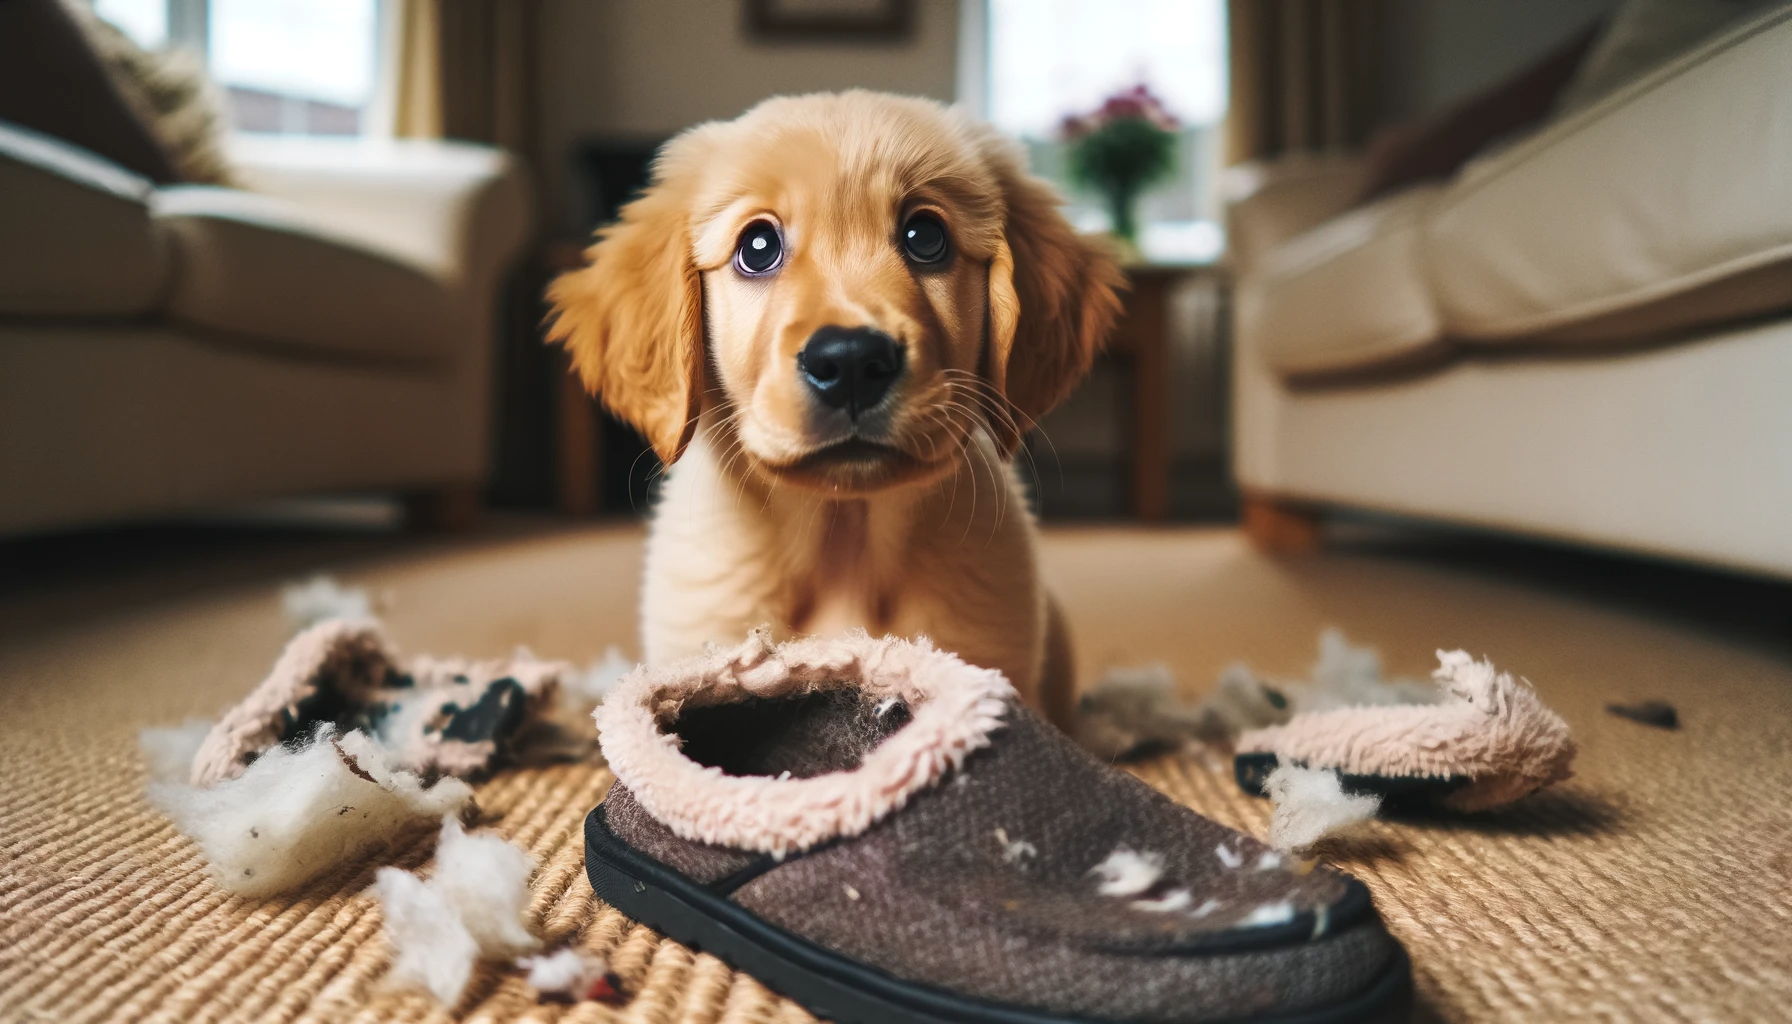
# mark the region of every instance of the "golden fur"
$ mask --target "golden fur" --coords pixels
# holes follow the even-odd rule
[[[1084,375],[1117,314],[1120,273],[1109,254],[1071,230],[1050,187],[1025,172],[1024,154],[989,129],[931,101],[856,91],[767,100],[734,121],[700,125],[670,141],[656,161],[652,183],[588,253],[589,265],[554,282],[551,338],[566,346],[582,379],[616,414],[636,426],[670,467],[650,537],[643,600],[643,656],[653,665],[696,654],[709,642],[732,643],[763,622],[782,637],[863,627],[874,634],[926,635],[971,663],[1003,671],[1028,700],[1062,722],[1071,696],[1067,641],[1036,573],[1034,526],[1008,462],[1028,426],[1059,402]],[[903,345],[907,366],[882,407],[853,426],[813,401],[798,376],[795,357],[817,327],[875,327]],[[919,209],[945,224],[952,253],[937,267],[914,266],[901,254],[897,229]],[[766,277],[748,278],[733,267],[742,229],[762,219],[783,231],[784,263]],[[884,457],[834,457],[825,449],[846,437],[862,437],[891,449]]]

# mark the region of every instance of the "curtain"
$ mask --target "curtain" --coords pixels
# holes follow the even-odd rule
[[[1380,93],[1378,44],[1384,8],[1382,0],[1229,0],[1230,105],[1226,126],[1226,163],[1296,152],[1347,149],[1361,146],[1374,124]]]
[[[539,11],[537,0],[390,0],[400,6],[391,26],[396,38],[394,133],[406,137],[437,137],[495,144],[526,156],[533,156],[536,88],[531,72]]]

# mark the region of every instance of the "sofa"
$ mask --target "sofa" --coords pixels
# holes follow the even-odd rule
[[[1393,513],[1792,579],[1792,8],[1783,7],[1727,31],[1606,97],[1474,159],[1453,176],[1357,205],[1364,162],[1353,156],[1313,156],[1239,168],[1228,218],[1235,276],[1233,455],[1249,532],[1270,547],[1312,544],[1318,517],[1338,508]]]
[[[497,149],[441,142],[239,136],[228,143],[230,163],[243,188],[154,184],[89,151],[0,121],[0,534],[17,535],[111,523],[266,498],[332,492],[379,490],[407,494],[424,514],[464,519],[486,477],[491,441],[492,368],[503,281],[529,230],[529,197],[517,163]]]

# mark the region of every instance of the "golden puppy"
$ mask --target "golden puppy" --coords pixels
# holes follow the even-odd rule
[[[1035,527],[1009,462],[1027,427],[1060,401],[1085,373],[1118,312],[1116,263],[1063,220],[1052,188],[1025,173],[1024,154],[990,130],[934,102],[858,91],[767,100],[733,122],[701,124],[672,140],[656,159],[652,183],[588,253],[589,265],[553,282],[551,338],[565,345],[586,385],[644,434],[669,469],[650,535],[643,600],[643,657],[652,664],[692,654],[707,642],[732,643],[763,622],[783,636],[865,629],[874,634],[925,635],[974,664],[1002,670],[1030,703],[1064,725],[1073,696],[1068,639],[1037,576]]]

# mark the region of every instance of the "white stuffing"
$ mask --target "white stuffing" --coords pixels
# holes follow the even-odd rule
[[[303,582],[287,584],[282,590],[282,605],[288,619],[296,630],[303,630],[324,620],[337,618],[364,619],[373,617],[373,603],[365,589],[358,587],[346,587],[330,576],[321,574]]]
[[[1352,646],[1341,631],[1329,627],[1319,635],[1318,656],[1307,681],[1264,680],[1243,663],[1230,664],[1221,672],[1212,691],[1197,703],[1181,700],[1173,673],[1163,664],[1109,669],[1081,699],[1076,731],[1079,742],[1094,754],[1112,759],[1168,749],[1203,754],[1203,761],[1218,772],[1230,771],[1230,763],[1211,757],[1207,744],[1230,744],[1244,731],[1286,723],[1296,713],[1366,705],[1429,704],[1441,700],[1437,687],[1422,681],[1383,679],[1380,657],[1373,648]]]
[[[467,835],[456,818],[447,816],[443,823],[436,855],[436,866],[430,882],[459,912],[462,921],[482,951],[489,955],[513,955],[534,950],[539,944],[524,924],[529,892],[527,883],[536,867],[528,852],[492,833]]]
[[[1402,679],[1384,680],[1379,653],[1374,648],[1353,646],[1340,629],[1328,628],[1320,633],[1318,658],[1311,670],[1312,680],[1308,683],[1292,682],[1281,684],[1296,712],[1320,711],[1346,707],[1437,703],[1442,698],[1438,688],[1428,682]]]
[[[1210,898],[1188,913],[1190,917],[1198,919],[1204,918],[1210,915],[1222,906],[1222,901]]]
[[[377,873],[375,891],[381,902],[387,935],[394,948],[394,962],[386,982],[393,987],[423,989],[434,995],[444,1006],[453,1007],[459,1000],[478,957],[508,957],[537,948],[538,942],[523,923],[529,896],[528,879],[535,867],[527,852],[495,835],[468,835],[453,816],[443,818],[434,873],[427,882],[398,868],[383,868]]]
[[[881,718],[900,703],[900,698],[892,696],[884,698],[877,703],[874,708],[874,717]]]
[[[1267,838],[1272,847],[1290,853],[1308,850],[1322,839],[1354,829],[1374,818],[1380,807],[1379,797],[1345,793],[1337,773],[1327,770],[1306,768],[1283,762],[1265,780],[1265,791],[1274,803]]]
[[[561,693],[568,710],[581,714],[587,714],[607,696],[623,678],[636,669],[637,665],[626,657],[617,646],[611,645],[606,648],[603,656],[589,664],[583,671],[570,674],[563,682]]]
[[[409,872],[387,866],[376,873],[375,891],[381,903],[386,933],[394,949],[393,962],[386,983],[397,988],[418,988],[429,992],[445,1006],[452,1007],[459,1001],[479,954],[479,946],[443,894]]]
[[[147,788],[148,799],[200,846],[221,886],[246,896],[261,896],[288,890],[395,839],[414,826],[462,811],[472,800],[472,790],[461,780],[447,778],[426,789],[416,775],[391,768],[381,747],[362,733],[353,731],[339,738],[326,726],[297,751],[276,745],[261,755],[238,777],[204,789],[173,781],[152,782]]]
[[[1005,863],[1014,864],[1037,856],[1037,849],[1035,845],[1028,841],[1016,839],[1011,840],[1003,827],[994,830],[995,839],[1003,848],[1003,859]]]
[[[1157,913],[1167,913],[1186,909],[1192,902],[1192,896],[1187,889],[1173,889],[1158,897],[1136,900],[1130,904],[1132,908],[1142,911]]]
[[[143,728],[139,733],[139,746],[144,756],[150,781],[162,783],[185,782],[189,777],[195,756],[212,728],[212,723],[204,719],[188,718],[180,726]]]
[[[1270,926],[1287,923],[1293,920],[1295,913],[1294,905],[1289,900],[1257,906],[1236,924],[1240,927]]]
[[[1103,895],[1122,897],[1139,895],[1150,889],[1162,875],[1163,855],[1156,853],[1140,853],[1120,846],[1089,872],[1098,878],[1098,892]]]
[[[1286,863],[1285,858],[1280,853],[1273,851],[1266,851],[1259,858],[1255,866],[1260,871],[1277,870],[1283,868]]]
[[[527,984],[539,994],[563,996],[574,1001],[589,997],[594,987],[607,976],[608,966],[605,958],[571,947],[565,947],[553,953],[519,959],[517,965],[527,971]]]
[[[1231,869],[1239,868],[1243,863],[1243,855],[1238,851],[1232,849],[1223,843],[1215,847],[1215,854],[1224,867]]]
[[[1213,742],[1225,742],[1243,730],[1283,722],[1287,717],[1246,667],[1234,665],[1223,672],[1213,693],[1196,704],[1181,699],[1174,675],[1166,665],[1110,668],[1080,700],[1076,732],[1079,743],[1092,752],[1111,759],[1164,750],[1196,751]]]

